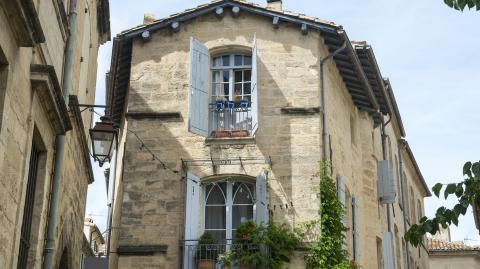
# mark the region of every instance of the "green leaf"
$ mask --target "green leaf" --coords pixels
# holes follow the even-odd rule
[[[420,219],[420,223],[421,223],[425,222],[429,219],[425,216]]]
[[[456,198],[460,198],[463,194],[464,192],[463,188],[463,184],[462,183],[458,183],[456,187],[455,194],[458,197]]]
[[[468,0],[467,3],[467,4],[469,8],[470,9],[474,7],[475,6],[475,2],[477,1],[473,0]]]
[[[443,186],[444,185],[440,183],[436,183],[438,184],[435,184],[433,188],[432,189],[432,190],[437,197],[439,197],[440,192]]]
[[[461,204],[457,204],[456,206],[455,204],[454,211],[458,216],[460,214],[465,215],[467,210],[467,208],[466,208],[462,205]]]
[[[444,192],[444,196],[446,200],[447,199],[449,195],[455,193],[456,191],[457,185],[454,183],[450,183],[452,184],[448,184]]]
[[[445,4],[448,5],[451,9],[453,6],[453,0],[444,0]]]
[[[472,177],[471,170],[472,164],[469,160],[469,162],[466,162],[463,167],[463,175],[467,175],[471,178]]]
[[[458,0],[457,3],[458,1],[458,5],[461,11],[463,11],[467,4],[467,0]]]
[[[475,178],[480,179],[480,162],[477,162],[473,164],[471,169],[475,177]]]

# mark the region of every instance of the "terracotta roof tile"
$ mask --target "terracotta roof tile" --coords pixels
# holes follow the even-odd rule
[[[440,240],[434,239],[428,239],[427,245],[429,251],[451,251],[480,250],[480,247],[472,247],[467,245],[462,241],[452,242],[448,242]]]

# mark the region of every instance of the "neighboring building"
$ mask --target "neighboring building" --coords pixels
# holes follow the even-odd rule
[[[110,73],[107,83],[107,101],[111,118],[120,131],[119,148],[116,159],[116,178],[114,211],[110,250],[110,268],[195,268],[195,242],[205,230],[211,232],[220,244],[227,244],[239,223],[250,219],[261,223],[269,220],[294,226],[319,218],[318,179],[312,176],[319,170],[319,161],[324,157],[331,159],[333,176],[337,180],[340,197],[347,209],[346,224],[349,228],[345,240],[351,257],[364,268],[393,268],[404,269],[429,268],[426,249],[409,247],[402,238],[406,230],[424,215],[423,197],[430,195],[408,143],[390,82],[383,79],[370,46],[364,42],[351,42],[342,27],[334,23],[282,10],[282,1],[273,0],[265,7],[239,0],[222,0],[211,2],[159,20],[146,16],[143,25],[122,32],[114,40]],[[346,48],[325,64],[324,77],[320,71],[320,63],[329,53],[342,48],[343,43]],[[302,254],[298,253],[291,268],[304,268]],[[383,203],[390,203],[391,233],[387,233],[387,206]],[[322,80],[326,88],[326,100],[321,100]],[[382,133],[382,122],[388,123]],[[321,121],[325,112],[326,122]]]
[[[89,155],[89,143],[86,134],[91,124],[91,116],[84,113],[83,118],[77,103],[90,104],[94,103],[98,47],[110,38],[109,25],[108,0],[58,0],[52,1],[13,0],[0,2],[0,228],[0,268],[42,268],[46,257],[53,257],[54,268],[80,268],[84,236],[82,231],[86,204],[87,187],[94,180]],[[76,40],[71,59],[73,64],[69,103],[63,95],[67,44],[69,40]],[[65,146],[62,170],[55,171],[55,159],[60,149],[55,146],[57,138],[65,134]],[[77,27],[71,28],[70,4],[77,2]],[[58,193],[59,206],[57,211],[50,211],[53,193]],[[57,192],[52,186],[53,174],[63,174]],[[46,240],[50,223],[53,236],[50,240]],[[56,226],[49,221],[50,216],[56,217]],[[53,248],[46,248],[46,241],[53,244]]]
[[[460,269],[458,268],[469,269],[480,268],[480,247],[472,247],[467,245],[463,242],[452,242],[443,240],[433,239],[428,239],[428,248],[430,264],[430,268],[441,269]]]
[[[103,236],[98,227],[93,221],[94,220],[90,218],[86,218],[84,224],[84,235],[85,235],[91,249],[92,249],[93,255],[97,257],[104,256],[105,246],[105,241]]]

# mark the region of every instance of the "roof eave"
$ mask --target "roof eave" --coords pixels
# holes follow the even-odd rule
[[[408,141],[407,141],[404,139],[400,139],[400,143],[403,143],[405,146],[405,148],[414,167],[416,172],[420,179],[421,183],[424,188],[426,194],[425,197],[431,197],[432,195],[424,178],[421,172],[417,162],[409,145]]]
[[[392,105],[393,110],[396,121],[402,137],[406,137],[406,133],[405,130],[399,109],[390,82],[388,79],[384,79],[385,87],[388,94],[388,96]]]

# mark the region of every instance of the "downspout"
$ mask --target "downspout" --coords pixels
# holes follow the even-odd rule
[[[408,226],[407,224],[406,209],[405,211],[407,201],[405,201],[405,196],[404,183],[406,179],[404,177],[403,168],[404,164],[403,159],[403,150],[405,147],[405,143],[403,139],[400,139],[399,142],[398,150],[399,160],[400,180],[401,188],[400,187],[401,192],[401,196],[403,203],[404,208],[403,213],[404,230],[406,231]],[[407,259],[407,269],[411,269],[410,260],[410,256],[408,243],[406,243],[405,246],[406,255]]]
[[[321,100],[322,134],[322,160],[325,161],[327,160],[327,144],[328,136],[326,120],[326,114],[327,110],[326,105],[326,91],[325,86],[324,71],[325,67],[324,66],[326,62],[344,50],[347,45],[346,40],[342,45],[342,46],[324,58],[320,60],[320,82]]]
[[[44,250],[45,255],[44,264],[44,269],[53,269],[54,262],[55,242],[60,194],[60,189],[62,176],[65,142],[65,135],[56,135],[55,148],[55,161],[50,209],[47,237]],[[70,5],[69,18],[70,16],[70,32],[67,45],[65,57],[63,87],[62,87],[64,102],[68,103],[70,91],[72,87],[73,60],[73,52],[76,41],[77,19],[77,0],[71,0]]]
[[[390,116],[388,121],[386,122],[385,123],[383,117],[382,120],[381,128],[382,144],[382,149],[383,159],[386,160],[388,159],[387,152],[386,138],[389,136],[386,133],[386,127],[391,121],[391,116]],[[391,232],[391,213],[390,204],[386,204],[387,208],[387,230],[390,234]]]
[[[108,205],[108,215],[107,224],[108,234],[106,240],[106,250],[105,252],[107,260],[108,261],[109,256],[110,252],[111,232],[112,226],[113,212],[113,208],[115,199],[116,181],[116,170],[118,159],[118,142],[116,142],[115,157],[115,163],[113,167],[113,179],[111,193],[111,197],[110,202]]]

